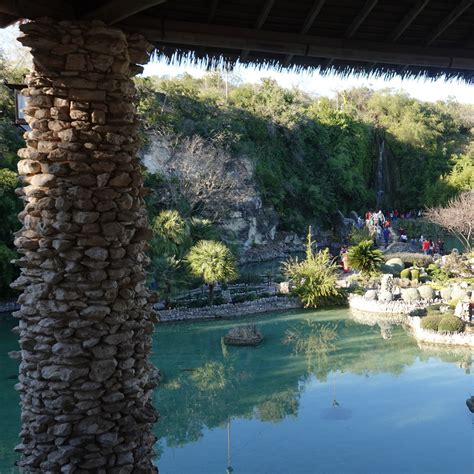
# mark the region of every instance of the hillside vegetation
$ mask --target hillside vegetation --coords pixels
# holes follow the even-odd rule
[[[442,203],[460,191],[474,187],[474,146],[473,141],[474,107],[451,102],[426,103],[392,91],[374,92],[368,89],[356,89],[340,92],[336,100],[320,97],[312,97],[297,89],[288,90],[268,78],[256,85],[242,84],[234,77],[226,84],[219,73],[210,73],[199,79],[186,75],[179,78],[137,78],[138,110],[141,117],[144,143],[152,136],[165,137],[179,153],[179,161],[169,160],[182,170],[178,177],[147,173],[146,184],[156,191],[147,201],[151,224],[163,210],[175,210],[194,230],[205,226],[206,232],[179,243],[176,252],[160,253],[152,256],[155,260],[164,255],[171,270],[197,239],[217,235],[212,225],[228,212],[227,204],[245,199],[271,221],[278,221],[280,230],[302,231],[309,222],[328,228],[335,211],[365,210],[375,205],[375,176],[380,143],[384,140],[386,151],[386,190],[384,206],[402,209],[415,208]],[[18,185],[16,150],[24,144],[20,131],[14,124],[14,107],[12,94],[4,87],[0,87],[0,212],[2,219],[0,234],[0,294],[5,294],[14,271],[8,262],[14,257],[13,236],[19,226],[16,216],[23,206],[13,191]],[[0,56],[0,75],[11,82],[20,82],[23,71],[16,70]]]
[[[340,92],[336,100],[320,97],[311,97],[297,89],[290,90],[280,87],[274,80],[266,79],[257,85],[231,83],[226,85],[217,72],[198,79],[187,75],[177,79],[149,78],[137,80],[140,99],[140,110],[146,128],[181,136],[181,140],[197,136],[211,146],[224,150],[234,161],[249,160],[253,165],[255,178],[265,205],[272,205],[278,213],[281,228],[300,231],[310,220],[328,224],[336,210],[348,211],[352,209],[360,211],[375,205],[375,178],[380,142],[385,140],[385,207],[408,209],[443,203],[461,190],[474,187],[474,107],[450,101],[433,103],[422,102],[405,94],[388,90],[377,92],[366,89],[356,89]]]

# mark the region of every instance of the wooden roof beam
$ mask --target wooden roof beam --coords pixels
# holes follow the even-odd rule
[[[271,10],[274,6],[275,0],[266,0],[266,1],[259,15],[255,24],[255,29],[259,30],[260,29],[262,28],[269,15]],[[244,50],[241,52],[240,59],[241,61],[245,61],[247,59],[249,52],[249,50]]]
[[[347,30],[346,29],[345,38],[351,38],[355,34],[360,26],[368,16],[378,2],[378,0],[367,0],[366,2]]]
[[[403,34],[406,30],[413,22],[428,4],[430,0],[420,0],[415,3],[411,9],[410,9],[392,32],[388,38],[389,42],[395,43]],[[372,63],[371,68],[375,67],[377,63]]]
[[[367,0],[363,7],[353,21],[347,30],[346,29],[345,37],[349,39],[355,34],[360,26],[374,8],[378,2],[378,0]],[[326,68],[331,67],[334,61],[334,58],[330,58],[327,62],[325,66]]]
[[[263,30],[193,23],[189,22],[163,21],[146,17],[135,17],[120,25],[126,30],[140,32],[157,45],[172,44],[191,49],[202,46],[231,50],[247,50],[278,54],[287,54],[320,58],[331,58],[349,61],[377,62],[389,64],[474,70],[474,55],[472,50],[459,48],[429,48],[431,47],[344,39],[339,39],[288,33],[279,33]]]
[[[33,2],[26,0],[2,0],[0,3],[0,13],[19,18],[23,18],[34,19],[46,16],[52,17],[58,19],[69,19],[74,18],[74,10],[70,3],[63,0],[37,0]]]
[[[406,30],[418,16],[422,11],[426,7],[430,0],[419,0],[407,13],[404,17],[392,32],[388,39],[392,42],[396,42],[403,34]]]
[[[212,2],[209,10],[208,19],[208,23],[212,23],[214,20],[216,13],[219,1],[220,0],[212,0]]]
[[[303,26],[300,31],[301,34],[306,34],[310,30],[326,1],[327,0],[315,0],[304,22]],[[293,55],[287,55],[282,63],[285,67],[289,65],[293,59]]]
[[[462,0],[450,13],[435,29],[426,40],[426,45],[429,46],[450,26],[469,8],[474,4],[474,0]]]
[[[301,30],[301,34],[305,34],[310,30],[326,1],[327,0],[316,0],[313,4],[311,9],[307,17],[306,17],[305,21]]]
[[[161,4],[167,0],[110,0],[110,1],[86,13],[81,17],[84,19],[96,19],[101,20],[110,25],[114,24],[136,14]]]

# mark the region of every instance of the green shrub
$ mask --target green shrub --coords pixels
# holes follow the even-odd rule
[[[411,277],[411,270],[409,269],[405,269],[400,272],[400,277],[403,279],[410,279]]]
[[[249,292],[251,293],[245,293],[236,295],[232,297],[232,302],[235,303],[240,303],[248,301],[253,301],[259,298],[260,297],[264,297],[263,295],[259,296],[254,292]]]
[[[361,272],[364,276],[370,276],[378,272],[383,261],[382,251],[374,248],[372,240],[366,240],[361,242],[357,245],[349,248],[348,253],[348,262],[350,267]]]
[[[438,327],[438,332],[445,332],[456,333],[463,332],[465,327],[465,323],[460,319],[454,316],[444,316],[440,321]]]
[[[428,314],[440,314],[440,309],[442,305],[438,303],[438,304],[429,305],[427,308]]]
[[[429,264],[426,270],[432,279],[432,280],[441,282],[446,281],[449,279],[449,273],[448,273],[442,269],[437,265],[433,263]]]
[[[283,264],[283,269],[285,274],[293,283],[295,287],[294,292],[300,299],[305,307],[316,307],[332,305],[342,302],[343,298],[341,290],[337,287],[336,283],[338,276],[338,268],[336,263],[329,253],[328,249],[316,253],[312,250],[313,246],[312,236],[309,231],[306,247],[306,260],[300,261],[296,258],[292,258]]]
[[[439,314],[433,314],[422,318],[420,323],[421,327],[422,328],[428,330],[438,331],[438,326],[440,322],[444,317],[443,315]]]
[[[419,280],[420,274],[420,270],[418,269],[411,269],[410,272],[411,276],[411,280]]]
[[[349,241],[351,245],[357,245],[361,242],[372,238],[372,236],[368,228],[369,227],[364,227],[361,229],[359,229],[355,227],[354,226],[349,235]]]

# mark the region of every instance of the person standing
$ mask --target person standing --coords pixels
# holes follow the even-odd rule
[[[444,255],[445,251],[444,245],[445,245],[443,240],[442,239],[438,239],[438,248],[440,255]]]
[[[385,243],[385,248],[387,248],[389,242],[390,236],[390,229],[387,227],[385,227],[383,231],[383,235]]]
[[[425,239],[422,244],[422,248],[423,252],[425,255],[429,255],[430,243],[428,239]]]

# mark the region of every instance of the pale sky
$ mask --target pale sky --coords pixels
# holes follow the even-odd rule
[[[376,90],[386,88],[403,91],[416,98],[427,101],[445,100],[449,98],[453,98],[460,102],[474,104],[474,86],[465,84],[461,81],[447,81],[440,79],[433,81],[421,79],[407,79],[395,78],[387,80],[382,78],[350,76],[346,78],[342,78],[335,75],[322,76],[317,72],[290,72],[267,69],[260,70],[256,67],[237,65],[233,72],[239,76],[243,82],[255,83],[266,77],[274,78],[281,86],[289,88],[297,87],[311,94],[333,97],[337,91],[354,87],[365,86]],[[207,72],[203,67],[199,67],[190,63],[177,65],[167,64],[163,61],[154,60],[145,66],[144,76],[176,76],[186,72],[194,76],[202,76]],[[7,55],[11,59],[18,62],[20,67],[28,60],[28,56],[24,54],[25,48],[15,40],[19,33],[16,25],[0,31],[0,47]]]

